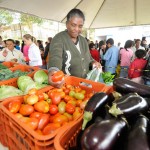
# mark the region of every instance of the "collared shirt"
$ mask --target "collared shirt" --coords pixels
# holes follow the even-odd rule
[[[19,61],[24,59],[23,54],[22,52],[17,50],[17,49],[14,48],[13,50],[9,50],[8,48],[4,48],[1,52],[0,50],[0,61],[11,61],[13,59],[17,59],[18,61],[19,63]],[[5,57],[4,58],[3,53],[6,49],[7,53],[7,56]]]
[[[33,43],[30,45],[28,52],[29,62],[30,67],[31,66],[41,66],[42,64],[42,60],[39,48]]]

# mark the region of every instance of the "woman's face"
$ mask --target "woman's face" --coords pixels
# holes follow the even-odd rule
[[[33,42],[31,41],[33,40],[29,39],[23,38],[23,40],[25,44],[26,45],[30,46]]]
[[[78,36],[82,31],[83,26],[84,22],[82,18],[80,17],[75,16],[71,18],[66,24],[67,30],[68,30],[68,34],[69,34],[71,38],[77,38]]]

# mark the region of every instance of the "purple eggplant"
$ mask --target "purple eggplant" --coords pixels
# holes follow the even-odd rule
[[[149,141],[148,135],[149,127],[149,120],[144,116],[142,115],[138,117],[134,125],[129,132],[129,134],[127,140],[127,146],[126,150],[150,150],[149,144],[148,140]]]
[[[110,113],[114,116],[116,117],[120,115],[124,115],[126,117],[130,117],[134,115],[148,110],[148,105],[145,99],[142,97],[138,95],[133,94],[132,96],[132,94],[128,94],[128,96],[126,96],[126,95],[121,98],[121,101],[118,101],[120,100],[114,102],[112,106],[109,110],[109,114]]]
[[[134,92],[139,94],[140,95],[146,97],[144,96],[149,97],[150,97],[150,87],[146,85],[142,84],[139,84],[132,81],[128,79],[124,78],[116,78],[115,80],[114,78],[113,85],[115,91],[116,89],[116,91],[121,93],[124,94],[130,93],[134,93]]]
[[[109,120],[104,120],[100,122],[96,123],[95,123],[89,127],[85,130],[82,136],[81,141],[82,150],[111,150],[117,141],[124,128],[126,127],[126,121],[125,121],[122,119],[111,119]]]
[[[105,104],[108,102],[109,98],[108,100],[108,95],[106,93],[100,92],[99,93],[95,93],[89,100],[86,105],[84,111],[83,119],[82,130],[84,130],[87,124],[91,119],[92,121],[92,117],[98,110],[99,109],[105,106]]]

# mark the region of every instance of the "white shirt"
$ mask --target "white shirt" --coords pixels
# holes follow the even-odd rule
[[[30,46],[28,51],[29,63],[30,66],[42,66],[42,60],[39,48],[38,48],[33,42]]]
[[[4,48],[1,52],[0,50],[0,61],[10,61],[15,58],[15,59],[19,60],[16,62],[19,62],[25,59],[24,58],[24,57],[22,52],[14,48],[13,50],[9,50],[8,48]],[[3,53],[6,49],[7,53],[7,56],[5,57],[4,58]]]

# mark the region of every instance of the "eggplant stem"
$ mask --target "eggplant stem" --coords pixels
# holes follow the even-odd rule
[[[93,112],[85,111],[83,117],[83,118],[82,130],[84,130],[87,124],[92,118]]]
[[[119,115],[123,114],[123,113],[118,107],[117,109],[117,104],[115,103],[114,102],[112,106],[109,110],[109,113],[116,117]]]

